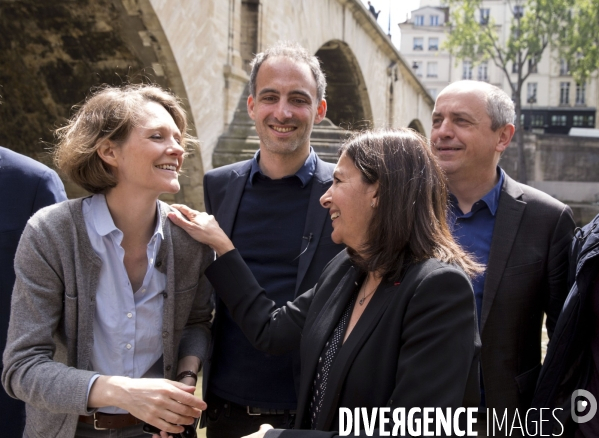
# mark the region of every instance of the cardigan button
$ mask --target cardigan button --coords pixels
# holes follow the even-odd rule
[[[166,299],[168,295],[166,292],[162,292],[163,299],[164,297]]]
[[[157,261],[155,265],[156,268],[158,268],[162,266],[162,261]]]
[[[168,365],[165,367],[166,371],[170,371],[172,368],[172,366],[170,365]]]

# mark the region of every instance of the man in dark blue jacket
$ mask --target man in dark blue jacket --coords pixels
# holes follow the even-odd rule
[[[332,222],[319,200],[332,183],[334,165],[320,160],[310,145],[310,137],[314,124],[320,123],[326,114],[325,79],[318,60],[303,48],[293,43],[280,43],[255,56],[253,60],[247,109],[254,122],[259,141],[259,149],[253,159],[212,170],[204,178],[205,207],[208,213],[213,214],[233,242],[257,280],[265,289],[268,296],[280,306],[314,286],[326,264],[344,247],[331,241]],[[202,425],[206,425],[208,438],[241,437],[257,431],[261,424],[268,423],[278,428],[290,428],[293,424],[297,402],[296,388],[299,383],[299,354],[276,356],[266,354],[254,349],[232,318],[222,301],[217,299],[215,317],[212,330],[213,339],[211,359],[204,365],[204,397],[209,406],[203,417]]]
[[[539,378],[532,406],[536,408],[528,423],[530,435],[537,429],[536,435],[540,436],[539,425],[546,436],[553,434],[565,437],[599,437],[599,415],[597,415],[597,399],[599,399],[599,214],[593,221],[581,229],[577,229],[571,246],[569,280],[571,288],[557,323]]]
[[[46,166],[32,159],[0,146],[0,215],[0,352],[4,351],[9,320],[11,294],[15,279],[13,262],[18,243],[21,235],[29,218],[38,210],[44,207],[67,199],[63,184],[56,173]],[[10,437],[21,437],[23,433],[25,414],[25,406],[23,402],[10,398],[2,388],[0,388],[0,435]]]

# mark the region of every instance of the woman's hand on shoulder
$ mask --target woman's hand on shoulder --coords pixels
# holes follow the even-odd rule
[[[188,233],[195,240],[210,246],[219,256],[233,249],[234,245],[218,224],[215,217],[204,212],[199,212],[184,205],[174,204],[170,206],[177,211],[168,213],[169,219]]]

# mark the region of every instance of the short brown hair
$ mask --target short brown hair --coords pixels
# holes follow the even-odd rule
[[[405,128],[394,130],[388,129],[358,133],[341,146],[339,155],[344,154],[352,160],[367,184],[378,183],[376,210],[369,226],[366,243],[360,250],[360,255],[354,250],[347,249],[357,266],[367,271],[382,273],[383,278],[398,282],[408,264],[432,258],[461,267],[467,274],[472,275],[482,271],[481,267],[454,241],[446,221],[448,209],[448,191],[443,172],[429,149],[425,138],[413,130]]]
[[[327,85],[325,75],[320,65],[320,62],[316,56],[312,55],[303,47],[298,42],[284,41],[279,41],[278,43],[262,52],[255,55],[250,64],[251,68],[249,84],[250,93],[255,99],[256,95],[256,84],[258,72],[262,64],[269,58],[282,57],[290,59],[298,63],[305,63],[310,69],[315,80],[317,89],[317,99],[319,103],[325,97],[326,87]]]
[[[97,152],[100,145],[107,139],[121,146],[128,138],[131,131],[137,124],[143,113],[143,103],[155,102],[161,105],[171,116],[182,134],[182,146],[194,140],[187,132],[186,113],[177,97],[156,85],[144,84],[129,84],[121,87],[102,86],[83,103],[65,126],[56,130],[55,134],[58,140],[54,153],[55,166],[82,188],[92,193],[103,193],[117,184],[117,180],[112,173],[109,165],[100,158]]]

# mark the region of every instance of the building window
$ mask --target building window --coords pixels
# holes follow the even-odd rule
[[[567,105],[569,104],[569,100],[570,82],[560,82],[560,105]]]
[[[573,118],[573,126],[579,126],[594,127],[594,116],[592,115],[574,115]]]
[[[489,62],[485,61],[478,66],[478,80],[481,81],[488,81],[488,63]]]
[[[430,94],[433,99],[433,100],[437,100],[436,99],[438,93],[436,88],[429,88],[431,89],[427,89],[428,93]]]
[[[429,43],[428,50],[431,51],[437,51],[438,49],[439,43],[439,39],[436,37],[434,37],[429,38]]]
[[[562,58],[561,60],[560,58],[560,73],[558,73],[562,76],[566,76],[570,75],[569,66],[568,62],[566,59]]]
[[[512,73],[517,73],[519,72],[518,65],[516,62],[513,62],[512,67]]]
[[[567,118],[567,116],[565,115],[552,115],[551,118],[551,125],[556,126],[566,126]]]
[[[415,15],[414,20],[414,25],[419,26],[423,26],[424,24],[424,15]]]
[[[431,15],[430,18],[430,26],[439,26],[439,16],[437,15]]]
[[[436,78],[438,75],[438,71],[437,73],[438,67],[438,63],[436,62],[428,62],[427,65],[427,77],[430,78]]]
[[[514,17],[518,19],[523,17],[524,10],[524,6],[520,5],[515,5],[513,11]]]
[[[472,79],[472,62],[470,61],[463,61],[463,70],[462,79]]]
[[[479,23],[482,25],[486,25],[489,23],[490,13],[490,9],[488,8],[482,8],[478,11],[480,11],[480,19]]]
[[[531,117],[531,126],[538,127],[542,127],[544,124],[544,116],[541,114],[532,114]]]
[[[536,103],[537,101],[537,97],[536,99],[537,93],[537,83],[535,82],[529,82],[527,85],[527,103],[532,104]]]
[[[413,50],[418,51],[422,51],[424,42],[422,37],[414,37],[413,42]]]
[[[533,57],[528,60],[528,69],[529,73],[538,73],[537,64],[537,62],[535,58]]]
[[[585,105],[585,88],[586,88],[584,83],[580,84],[581,83],[577,83],[576,86],[576,99],[575,104],[578,105]]]
[[[414,61],[412,65],[412,69],[413,69],[416,76],[418,77],[422,77],[423,73],[423,69],[422,68],[423,62],[421,61]]]

